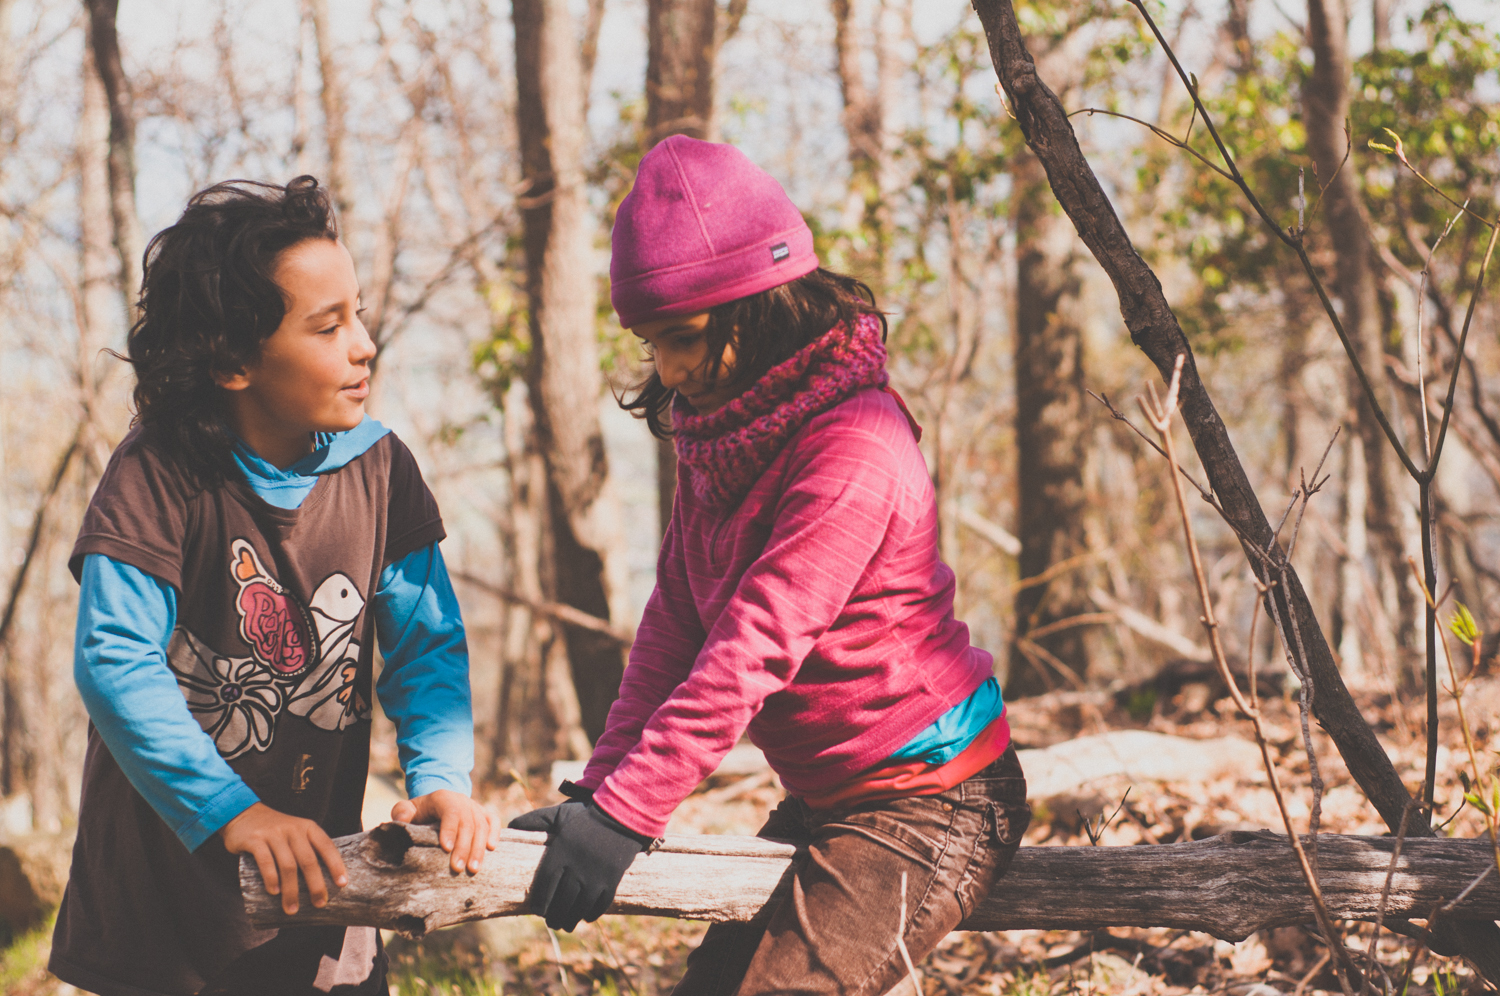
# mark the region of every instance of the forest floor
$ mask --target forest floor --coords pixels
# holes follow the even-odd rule
[[[926,996],[972,994],[999,996],[1164,996],[1207,993],[1241,996],[1290,996],[1339,991],[1321,938],[1310,928],[1292,927],[1261,932],[1236,945],[1186,930],[1118,929],[1090,934],[1066,931],[954,932],[918,968]],[[392,962],[391,989],[398,996],[499,996],[505,992],[557,996],[655,996],[669,992],[706,925],[660,918],[607,916],[570,934],[552,933],[533,917],[492,920],[439,931],[418,943],[387,937]],[[1090,828],[1103,846],[1195,840],[1231,829],[1282,829],[1274,798],[1259,771],[1189,783],[1094,782],[1087,790],[1039,803],[1025,845],[1086,845]],[[1041,747],[1082,735],[1135,728],[1195,738],[1253,735],[1226,698],[1215,700],[1211,686],[1190,683],[1167,694],[1059,693],[1016,702],[1010,707],[1015,737],[1020,747]],[[782,795],[771,774],[710,780],[678,810],[668,833],[753,833]],[[1437,996],[1483,990],[1462,961],[1434,955],[1410,939],[1386,933],[1376,947],[1391,992]],[[1349,777],[1333,745],[1314,728],[1313,737],[1324,782],[1323,831],[1380,835],[1387,830]],[[1262,700],[1268,736],[1279,758],[1289,811],[1304,831],[1312,799],[1295,700],[1284,697]],[[1419,786],[1424,761],[1419,702],[1397,703],[1389,693],[1355,694],[1410,787]],[[1439,822],[1454,817],[1443,832],[1463,838],[1482,834],[1482,817],[1461,804],[1467,753],[1450,699],[1443,706],[1437,804]],[[48,934],[43,930],[19,938],[0,953],[0,993],[17,996],[64,996],[75,991],[44,973]],[[1464,701],[1482,758],[1500,747],[1500,678],[1478,678]],[[518,783],[493,792],[492,800],[507,817],[553,799]],[[1345,942],[1362,952],[1369,945],[1370,925],[1348,924]]]

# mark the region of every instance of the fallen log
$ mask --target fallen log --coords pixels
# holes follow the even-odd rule
[[[1023,847],[999,887],[959,928],[967,930],[1074,929],[1160,926],[1201,931],[1235,942],[1261,929],[1312,922],[1313,909],[1287,837],[1266,831],[1233,831],[1197,842],[1129,847]],[[525,894],[546,842],[544,834],[507,830],[476,876],[452,874],[433,827],[386,823],[368,832],[336,840],[349,872],[349,885],[333,891],[325,908],[313,909],[304,891],[299,912],[287,918],[275,897],[268,896],[253,860],[241,858],[241,885],[251,922],[264,928],[292,923],[366,925],[395,930],[412,937],[465,921],[526,913]],[[790,879],[794,845],[751,837],[706,835],[671,837],[657,851],[638,857],[621,884],[610,912],[720,921],[753,919]],[[1384,912],[1386,921],[1424,918],[1483,878],[1453,910],[1454,918],[1492,921],[1500,916],[1500,880],[1489,841],[1423,837],[1404,842]],[[1394,838],[1322,835],[1316,841],[1320,879],[1327,907],[1335,919],[1375,920],[1395,843]]]

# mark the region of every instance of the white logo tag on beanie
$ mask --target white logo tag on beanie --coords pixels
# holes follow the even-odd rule
[[[779,262],[789,257],[790,251],[787,243],[783,242],[775,245],[771,247],[771,251],[773,262]]]

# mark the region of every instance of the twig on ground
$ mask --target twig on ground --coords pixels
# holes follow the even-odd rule
[[[917,973],[904,941],[904,934],[906,919],[907,873],[903,871],[901,876],[899,918],[896,940],[897,946],[909,974],[916,996],[923,996],[920,978]]]
[[[613,962],[627,988],[632,996],[639,996],[634,984],[626,972],[622,962],[616,953],[605,929],[596,921],[594,925],[606,951]]]
[[[1114,811],[1105,818],[1101,812],[1097,825],[1083,816],[1082,811],[1078,811],[1085,832],[1092,846],[1099,846],[1103,833],[1125,806],[1131,787],[1127,787],[1121,801]]]
[[[570,986],[568,982],[559,943],[555,931],[550,927],[546,927],[553,951],[555,964],[557,968],[562,988],[566,996],[572,996]]]
[[[1313,978],[1328,964],[1332,957],[1331,951],[1325,950],[1322,956],[1313,965],[1298,984],[1294,991],[1293,996],[1302,996]]]

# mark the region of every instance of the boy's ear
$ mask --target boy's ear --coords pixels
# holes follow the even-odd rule
[[[231,371],[215,370],[212,376],[217,386],[228,391],[241,391],[249,387],[250,381],[243,368]]]

